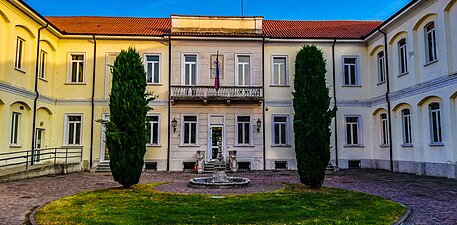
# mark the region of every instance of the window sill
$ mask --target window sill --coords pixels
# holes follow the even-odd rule
[[[63,84],[68,85],[86,85],[86,83],[82,82],[66,82]]]
[[[21,148],[22,146],[23,145],[17,144],[10,144],[10,148]]]
[[[402,73],[398,75],[397,76],[397,77],[401,77],[409,74],[409,72],[404,72],[406,73]]]
[[[365,148],[365,146],[363,145],[346,145],[348,144],[342,146],[345,148]]]
[[[147,83],[147,86],[163,86],[163,84],[161,83]]]
[[[64,148],[77,147],[83,147],[85,146],[78,144],[79,145],[74,144],[76,145],[67,144],[65,144],[60,147]]]
[[[272,145],[271,147],[288,148],[292,147],[292,145],[285,144],[283,145]]]
[[[402,144],[401,147],[408,148],[414,147],[413,146],[413,144]]]
[[[283,85],[277,84],[270,84],[270,87],[290,87],[290,85],[288,84]]]
[[[23,69],[15,67],[14,69],[22,73],[26,74],[26,70],[25,72]]]
[[[439,59],[435,59],[435,60],[428,62],[427,61],[424,65],[424,67],[426,67],[439,61],[437,60]]]
[[[380,144],[380,148],[389,148],[390,146],[386,144],[382,144],[381,146]]]
[[[146,144],[146,147],[163,147],[161,145],[153,144]]]
[[[377,84],[378,86],[382,85],[386,83],[386,81],[382,81],[384,82],[378,82]]]
[[[363,86],[361,85],[342,85],[342,87],[356,88],[360,88]]]
[[[429,146],[432,147],[440,147],[444,146],[444,143],[430,143]]]
[[[44,78],[39,78],[39,80],[46,82],[47,82],[49,81]]]
[[[200,145],[194,144],[181,144],[183,145],[178,145],[178,147],[200,147]]]
[[[245,145],[242,144],[238,144],[240,145],[233,145],[233,147],[255,147],[255,145],[249,145],[243,144]]]

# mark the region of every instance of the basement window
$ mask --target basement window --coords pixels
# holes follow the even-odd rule
[[[246,171],[251,170],[251,162],[238,162],[238,170],[242,171]]]
[[[288,169],[287,162],[288,161],[275,161],[275,170],[286,170]]]

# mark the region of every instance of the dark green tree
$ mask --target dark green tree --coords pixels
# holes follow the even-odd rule
[[[321,51],[312,45],[303,46],[297,54],[295,62],[294,93],[293,91],[294,120],[293,123],[295,139],[295,149],[299,174],[301,183],[314,188],[321,188],[325,177],[325,171],[330,159],[330,140],[331,132],[330,127],[331,121],[335,114],[336,108],[329,110],[330,104],[329,90],[326,84],[326,64]]]
[[[110,162],[110,167],[114,180],[121,184],[126,188],[138,183],[140,178],[144,162],[144,158],[147,138],[146,127],[147,113],[150,109],[148,103],[156,98],[146,91],[146,75],[141,57],[134,48],[129,47],[127,51],[122,50],[115,60],[112,70],[113,74],[112,85],[109,104],[110,110],[110,121],[104,121],[106,128],[106,144],[109,150]]]

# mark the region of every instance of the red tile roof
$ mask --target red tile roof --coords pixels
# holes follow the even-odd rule
[[[171,32],[171,18],[142,18],[120,17],[105,17],[83,16],[73,16],[71,17],[46,17],[46,19],[60,30],[64,34],[73,34],[78,35],[85,34],[108,35],[150,36],[161,36]],[[357,39],[362,38],[380,25],[382,21],[295,21],[273,20],[263,20],[263,31],[266,36],[277,38],[340,38]],[[172,33],[179,36],[229,36],[256,37],[260,36],[259,34],[247,33],[237,33],[215,32],[205,33],[189,32]]]
[[[74,16],[70,17],[46,17],[47,20],[54,25],[65,34],[86,34],[109,35],[121,35],[144,36],[160,36],[170,31],[171,27],[171,20],[168,18],[141,18],[119,17],[105,17],[83,16]]]
[[[351,39],[358,38],[362,38],[378,27],[383,22],[379,21],[296,21],[274,20],[263,20],[263,32],[268,36],[278,38],[346,38]]]

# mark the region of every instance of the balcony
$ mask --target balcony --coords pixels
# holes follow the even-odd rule
[[[227,106],[231,104],[231,102],[248,103],[256,103],[260,105],[263,100],[263,87],[254,87],[232,86],[224,86],[220,87],[218,91],[212,86],[171,86],[171,102],[173,105],[180,101],[202,101],[205,106],[210,102],[226,102]]]

